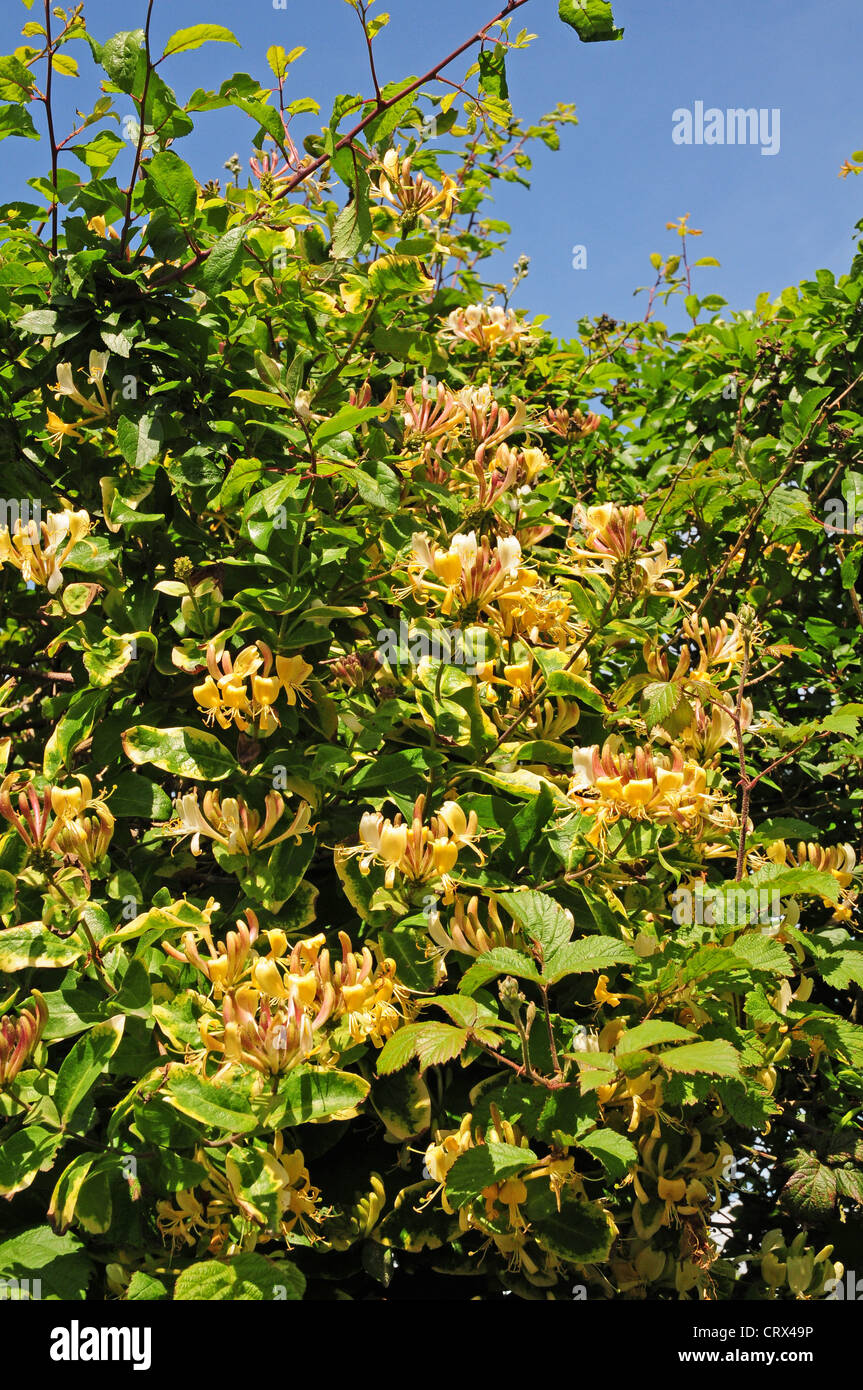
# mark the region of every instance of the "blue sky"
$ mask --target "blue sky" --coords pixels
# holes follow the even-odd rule
[[[557,0],[532,0],[515,14],[514,26],[538,35],[531,47],[509,57],[510,94],[517,112],[534,119],[559,101],[576,103],[579,126],[564,129],[559,153],[537,148],[531,190],[500,184],[496,214],[512,224],[512,239],[494,274],[504,280],[519,253],[529,255],[532,269],[515,302],[549,318],[549,327],[563,338],[573,333],[579,315],[642,316],[645,302],[631,291],[651,278],[648,253],[677,249],[664,224],[686,212],[703,233],[696,252],[718,257],[722,268],[699,271],[696,291],[721,293],[733,308],[748,308],[762,289],[775,295],[821,267],[845,271],[854,247],[853,225],[863,214],[863,178],[837,178],[843,160],[863,145],[859,65],[863,18],[860,0],[698,0],[614,0],[615,18],[627,30],[622,42],[585,45],[557,17]],[[267,81],[266,48],[275,43],[309,50],[292,68],[291,97],[313,96],[322,104],[321,118],[297,118],[300,135],[319,127],[336,93],[369,90],[361,27],[343,0],[287,0],[287,10],[275,10],[270,0],[155,0],[154,39],[161,43],[178,28],[209,20],[231,28],[243,46],[214,45],[170,60],[161,71],[183,100],[196,86],[215,86],[234,71],[248,71]],[[494,14],[496,0],[378,0],[393,18],[376,43],[382,81],[425,71]],[[672,139],[672,113],[701,101],[705,108],[780,108],[779,153],[763,156],[758,145],[678,145]],[[236,149],[247,160],[251,125],[238,112],[201,114],[196,134],[180,147],[200,178],[225,176],[221,165]],[[0,146],[2,197],[19,196],[46,147],[10,138]],[[145,0],[87,0],[88,26],[98,39],[144,22]],[[42,9],[4,0],[0,22],[0,52],[20,45],[20,26]],[[587,247],[587,269],[571,268],[575,244]],[[61,93],[77,96],[75,81],[57,78]],[[87,69],[86,48],[78,43],[72,49]],[[450,75],[461,77],[465,59],[455,64]],[[659,313],[677,325],[681,315]]]

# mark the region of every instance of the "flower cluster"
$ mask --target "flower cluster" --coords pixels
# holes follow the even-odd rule
[[[839,902],[834,908],[832,920],[838,922],[851,920],[859,893],[851,887],[856,864],[856,854],[852,846],[846,843],[827,847],[811,842],[800,841],[795,848],[780,840],[773,842],[764,848],[763,854],[749,852],[754,865],[766,862],[788,868],[809,867],[831,875],[836,881],[841,891]],[[833,906],[829,898],[823,898],[824,904]]]
[[[431,883],[440,884],[446,903],[453,900],[454,887],[450,874],[455,866],[461,849],[470,849],[482,863],[484,856],[477,843],[478,823],[476,812],[472,810],[467,816],[456,801],[445,801],[425,824],[425,798],[422,794],[416,800],[411,824],[407,823],[399,812],[392,821],[381,813],[367,812],[360,819],[359,844],[339,850],[342,857],[358,855],[360,872],[367,876],[373,864],[385,867],[385,886],[391,890],[400,878],[409,887]]]
[[[194,1161],[208,1173],[198,1189],[181,1190],[174,1197],[157,1202],[157,1226],[163,1237],[174,1245],[196,1245],[203,1240],[208,1254],[228,1255],[250,1251],[279,1237],[289,1238],[297,1226],[308,1241],[317,1238],[313,1223],[320,1224],[319,1189],[313,1188],[302,1150],[286,1150],[283,1132],[277,1132],[269,1146],[255,1149],[265,1176],[268,1192],[274,1194],[277,1213],[275,1221],[250,1200],[240,1167],[232,1153],[225,1155],[223,1173],[205,1150],[196,1151]]]
[[[286,813],[286,804],[281,794],[274,791],[266,794],[264,815],[248,806],[241,796],[223,798],[217,790],[208,790],[204,795],[202,808],[198,802],[198,789],[177,798],[172,819],[159,827],[167,835],[182,838],[191,834],[191,853],[196,857],[202,853],[201,836],[205,837],[222,846],[228,854],[250,856],[254,851],[271,849],[291,836],[297,841],[310,829],[311,809],[307,802],[301,802],[290,824],[272,839],[272,834]]]
[[[54,855],[75,863],[89,875],[101,864],[113,836],[114,818],[105,801],[94,795],[91,780],[82,774],[77,775],[77,787],[66,789],[46,783],[41,792],[37,792],[32,773],[16,771],[8,774],[0,785],[0,814],[12,827],[34,856]]]
[[[273,705],[283,691],[289,706],[295,706],[298,699],[307,698],[305,683],[314,668],[300,656],[275,656],[276,675],[272,675],[273,655],[269,647],[261,641],[240,650],[235,660],[226,649],[219,652],[212,642],[207,647],[207,677],[192,690],[199,707],[207,712],[207,722],[215,722],[224,730],[234,725],[244,734],[253,727],[258,736],[264,737],[273,733],[281,721]]]
[[[0,566],[7,562],[19,570],[23,580],[46,588],[51,595],[63,586],[62,566],[75,545],[89,534],[92,524],[88,513],[83,510],[75,511],[70,508],[57,513],[48,512],[46,518],[39,523],[32,519],[23,526],[19,517],[10,529],[7,525],[0,529]]]
[[[528,1150],[523,1168],[518,1175],[493,1182],[483,1188],[478,1199],[458,1207],[458,1227],[462,1233],[479,1232],[505,1256],[511,1269],[520,1271],[532,1282],[553,1282],[560,1264],[557,1258],[532,1240],[531,1225],[523,1206],[528,1200],[528,1183],[545,1179],[558,1201],[565,1187],[573,1193],[584,1194],[581,1180],[574,1171],[574,1158],[563,1151],[537,1161],[520,1129],[505,1119],[497,1118],[485,1133],[474,1132],[473,1114],[467,1113],[456,1130],[439,1130],[425,1153],[426,1172],[437,1188],[444,1211],[451,1215],[456,1214],[447,1196],[446,1186],[449,1173],[458,1159],[471,1150],[486,1144],[498,1143]]]
[[[702,833],[707,822],[724,826],[724,821],[714,813],[719,797],[708,789],[706,770],[698,764],[684,759],[679,749],[673,749],[671,756],[657,755],[639,747],[631,753],[618,749],[616,739],[608,739],[600,752],[598,745],[577,749],[573,754],[573,775],[569,787],[569,798],[577,808],[594,822],[587,837],[594,844],[603,844],[608,827],[621,818],[633,820],[649,819],[658,824],[674,825],[684,833],[697,837]]]
[[[531,338],[530,329],[520,321],[514,311],[501,307],[480,303],[453,310],[445,320],[446,327],[442,337],[456,340],[460,339],[475,344],[491,357],[503,346],[518,348],[522,342]]]
[[[376,961],[368,947],[354,953],[349,936],[340,932],[341,959],[332,960],[324,933],[297,943],[290,949],[282,929],[268,929],[269,952],[261,956],[253,948],[260,932],[256,915],[247,910],[247,922],[237,921],[237,931],[228,933],[225,943],[215,944],[209,929],[198,929],[210,955],[201,955],[195,932],[183,934],[181,951],[164,941],[163,948],[174,959],[191,963],[212,985],[214,998],[222,1001],[221,1014],[205,1013],[197,1024],[205,1050],[199,1061],[204,1071],[211,1056],[220,1063],[214,1079],[219,1079],[237,1065],[271,1076],[281,1074],[313,1056],[325,1065],[337,1057],[339,1049],[331,1034],[341,1024],[354,1042],[369,1040],[379,1048],[401,1023],[407,994],[397,980],[395,962],[387,958]]]
[[[51,443],[59,451],[65,438],[70,437],[80,442],[85,437],[79,432],[82,427],[105,424],[110,420],[111,408],[104,386],[104,380],[109,354],[91,351],[89,361],[88,384],[96,386],[98,398],[85,396],[75,384],[73,370],[70,363],[60,363],[57,368],[57,382],[52,392],[58,401],[62,397],[72,400],[85,412],[85,416],[74,424],[66,422],[54,411],[47,411],[47,425]]]
[[[402,156],[400,148],[392,148],[384,155],[381,172],[372,192],[383,201],[399,212],[407,227],[415,225],[421,215],[426,215],[439,207],[441,216],[445,219],[451,215],[458,193],[456,183],[446,175],[440,190],[421,174],[413,175],[411,168],[411,158]]]
[[[447,549],[432,542],[426,533],[415,533],[411,542],[413,560],[407,569],[414,598],[426,605],[435,599],[441,616],[457,615],[472,621],[481,615],[492,616],[492,604],[502,598],[516,596],[533,576],[521,567],[521,546],[515,537],[497,537],[493,545],[486,535],[479,542],[474,531],[465,534],[457,533],[452,538]]]
[[[612,502],[586,508],[579,504],[576,509],[583,537],[570,537],[566,543],[578,562],[579,574],[593,574],[612,579],[622,597],[631,599],[644,594],[658,594],[668,598],[682,598],[690,588],[692,583],[676,590],[669,575],[680,571],[669,560],[665,543],[661,541],[650,543],[639,531],[639,525],[646,520],[643,506],[616,507]]]

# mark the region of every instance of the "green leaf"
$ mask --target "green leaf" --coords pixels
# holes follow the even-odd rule
[[[97,1024],[75,1043],[63,1062],[58,1073],[53,1099],[63,1125],[67,1124],[80,1104],[90,1094],[96,1080],[106,1068],[108,1062],[120,1043],[124,1030],[125,1018],[121,1013],[102,1023]]]
[[[274,1300],[301,1301],[305,1290],[305,1278],[296,1266],[285,1260],[269,1260],[255,1253],[243,1253],[224,1260],[209,1260],[194,1265],[182,1272],[176,1281],[174,1296],[175,1301],[269,1301]]]
[[[104,44],[101,56],[101,64],[114,85],[127,95],[132,92],[141,57],[144,40],[144,29],[138,29],[131,31],[123,31],[116,34]]]
[[[168,1292],[166,1286],[159,1280],[141,1271],[135,1271],[129,1284],[126,1294],[126,1301],[156,1301],[168,1299]]]
[[[79,1240],[73,1234],[58,1235],[46,1225],[25,1231],[0,1244],[0,1269],[5,1277],[41,1281],[41,1298],[52,1301],[78,1301],[84,1299],[94,1266]]]
[[[431,1102],[428,1088],[420,1074],[412,1069],[381,1078],[373,1086],[371,1094],[371,1104],[385,1126],[389,1138],[402,1142],[415,1137],[429,1128],[431,1114]]]
[[[524,892],[512,892],[500,894],[498,900],[526,935],[542,948],[545,959],[570,941],[573,929],[573,919],[571,913],[546,894],[535,890],[528,890]]]
[[[151,190],[157,195],[157,204],[168,208],[183,225],[191,222],[194,216],[197,200],[197,186],[191,169],[173,150],[165,150],[156,155],[146,164],[148,201]]]
[[[530,1149],[503,1143],[492,1142],[473,1147],[458,1157],[448,1173],[445,1184],[447,1200],[456,1209],[466,1206],[480,1196],[484,1188],[517,1174],[537,1161],[537,1155]]]
[[[136,765],[150,764],[175,775],[208,782],[220,780],[238,771],[234,757],[214,735],[200,729],[189,727],[159,728],[139,724],[121,734],[122,745],[127,757]]]
[[[540,977],[535,964],[530,958],[513,949],[504,947],[496,947],[482,954],[466,972],[459,984],[459,993],[471,994],[499,975],[509,975],[539,983]]]
[[[422,264],[418,258],[406,255],[391,253],[381,257],[368,267],[368,278],[371,291],[375,296],[389,299],[416,294],[425,294],[434,290],[434,283],[425,273]]]
[[[31,923],[0,931],[0,972],[11,973],[27,968],[56,969],[71,966],[84,954],[84,948],[73,938],[60,939],[39,923]]]
[[[226,1083],[217,1085],[204,1079],[185,1067],[176,1064],[170,1068],[167,1085],[167,1101],[183,1114],[195,1119],[206,1127],[236,1133],[249,1133],[258,1127],[258,1119],[251,1113],[248,1088],[233,1087]]]
[[[725,1076],[738,1076],[740,1069],[740,1060],[738,1054],[730,1042],[720,1039],[686,1045],[666,1051],[661,1054],[661,1064],[670,1071],[690,1074],[703,1073]]]
[[[753,931],[739,936],[734,942],[733,947],[734,953],[745,962],[752,971],[788,976],[792,975],[797,967],[781,943],[761,932]]]
[[[624,29],[615,27],[610,0],[559,0],[559,17],[568,25],[574,29],[582,41],[590,42],[622,39]]]
[[[482,49],[478,56],[480,90],[497,105],[508,103],[509,95],[505,63],[506,49],[500,44],[496,44],[494,48]]]
[[[37,139],[41,138],[28,111],[23,106],[13,105],[0,108],[0,140],[9,137],[20,137]]]
[[[554,1196],[546,1182],[528,1182],[529,1196],[524,1209],[534,1235],[544,1248],[564,1259],[580,1264],[606,1261],[617,1231],[608,1213],[597,1203],[578,1199],[564,1189],[561,1195],[561,1204],[559,1212]]]
[[[323,422],[317,427],[313,436],[313,445],[319,445],[342,432],[353,432],[358,424],[379,416],[381,406],[357,407],[348,405],[339,410],[337,414],[330,419]]]
[[[335,222],[332,235],[331,256],[335,259],[350,259],[357,256],[371,239],[373,230],[369,208],[369,193],[370,181],[361,171],[351,199],[343,208]]]
[[[387,1042],[378,1057],[377,1068],[380,1076],[396,1071],[405,1066],[415,1056],[419,1061],[421,1071],[432,1065],[441,1065],[459,1054],[467,1044],[468,1030],[439,1022],[411,1023],[399,1029]]]
[[[118,775],[111,791],[109,804],[113,816],[121,818],[140,818],[152,821],[166,820],[171,816],[172,803],[170,798],[163,788],[142,773],[126,772]]]
[[[638,1151],[629,1139],[613,1130],[604,1128],[594,1131],[577,1140],[578,1146],[586,1150],[599,1159],[613,1180],[617,1181],[625,1175],[630,1165],[638,1161]]]
[[[599,935],[582,938],[559,949],[545,962],[544,977],[549,983],[555,983],[569,974],[602,970],[616,964],[634,964],[637,958],[632,948],[627,944],[613,937]]]
[[[223,42],[241,46],[234,34],[224,26],[208,23],[202,23],[176,31],[168,41],[162,56],[166,57],[198,48],[209,42]]]
[[[781,1205],[792,1212],[797,1218],[806,1221],[819,1221],[830,1215],[835,1207],[837,1191],[836,1175],[832,1169],[818,1160],[814,1154],[807,1156],[806,1160],[791,1176],[780,1194]]]
[[[26,105],[29,101],[31,92],[36,80],[34,73],[17,58],[12,55],[0,56],[0,100]]]
[[[55,1131],[50,1131],[38,1125],[30,1125],[5,1140],[0,1151],[0,1196],[8,1198],[28,1187],[40,1172],[48,1171],[52,1166],[58,1149],[64,1137]]]
[[[278,1088],[266,1110],[266,1123],[273,1128],[306,1123],[314,1123],[355,1114],[369,1093],[370,1084],[361,1077],[345,1071],[304,1065],[296,1068],[280,1081]]]
[[[691,1031],[669,1022],[651,1020],[626,1031],[620,1037],[615,1048],[615,1053],[619,1056],[626,1053],[633,1053],[669,1042],[678,1041],[695,1036]]]
[[[235,227],[226,232],[213,246],[207,259],[202,268],[200,279],[201,286],[210,295],[216,294],[227,288],[235,278],[242,262],[245,228]]]

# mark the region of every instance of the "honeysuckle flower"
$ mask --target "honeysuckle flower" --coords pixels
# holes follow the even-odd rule
[[[340,931],[341,958],[332,958],[323,934],[297,942],[289,949],[284,931],[274,927],[267,932],[269,954],[257,955],[252,949],[258,937],[258,918],[247,910],[247,925],[238,920],[236,932],[228,932],[225,943],[214,943],[208,926],[183,936],[181,951],[163,941],[164,950],[177,960],[189,961],[213,984],[213,999],[222,1001],[221,1016],[209,1012],[198,1021],[204,1049],[200,1062],[205,1074],[211,1057],[218,1061],[217,1079],[238,1066],[277,1076],[314,1055],[325,1065],[335,1056],[330,1038],[332,1027],[343,1025],[354,1042],[368,1040],[379,1048],[403,1021],[408,993],[397,980],[395,962],[388,958],[377,961],[368,946],[355,953],[348,936]],[[207,941],[209,957],[199,954],[197,937]]]
[[[7,775],[0,786],[0,814],[13,828],[30,851],[36,854],[52,853],[77,862],[88,873],[99,864],[107,851],[113,834],[114,818],[105,801],[94,796],[91,781],[84,775],[77,775],[77,787],[68,790],[47,783],[41,793],[37,793],[31,773],[16,771]]]
[[[7,1014],[0,1017],[0,1090],[14,1080],[31,1056],[41,1036],[48,1018],[48,1009],[42,994],[35,988],[31,990],[34,1003],[33,1008],[20,1009],[16,1019]]]
[[[682,632],[684,637],[695,644],[698,652],[698,666],[691,669],[695,678],[704,679],[717,667],[726,668],[721,674],[713,673],[709,678],[714,681],[729,678],[743,661],[745,646],[744,636],[738,616],[728,612],[717,626],[711,626],[707,618],[702,617],[700,621],[694,617],[683,619]]]
[[[49,593],[54,594],[61,588],[63,581],[62,567],[74,546],[88,535],[92,524],[88,513],[83,510],[76,511],[69,508],[58,513],[50,512],[41,523],[31,520],[22,526],[20,518],[15,520],[12,530],[7,526],[0,528],[0,565],[10,563],[21,572],[22,579],[46,587]]]
[[[453,179],[445,174],[440,190],[420,173],[414,176],[411,171],[411,158],[402,156],[400,148],[392,148],[385,153],[382,162],[382,169],[376,185],[372,185],[371,192],[399,212],[403,217],[415,223],[421,215],[426,215],[436,208],[441,208],[441,216],[445,219],[451,215],[454,204],[458,197],[458,188]]]
[[[615,581],[622,596],[632,598],[644,593],[657,594],[676,599],[683,597],[693,586],[694,580],[676,590],[668,575],[680,572],[679,566],[670,563],[664,541],[654,541],[649,546],[637,528],[646,519],[643,507],[628,506],[620,508],[610,502],[585,509],[581,504],[575,508],[581,528],[581,537],[571,535],[566,543],[578,562],[580,573],[601,575]]]
[[[332,999],[325,1000],[313,1018],[294,995],[283,1001],[272,1001],[250,985],[243,985],[225,992],[222,1003],[222,1020],[218,1021],[208,1014],[200,1018],[197,1024],[206,1056],[213,1055],[221,1062],[213,1080],[221,1080],[236,1065],[266,1074],[278,1075],[306,1060],[316,1049],[316,1033],[328,1019]]]
[[[650,1067],[645,1071],[634,1076],[623,1077],[597,1087],[596,1094],[602,1109],[619,1106],[631,1112],[627,1129],[629,1133],[635,1133],[645,1119],[652,1120],[652,1135],[660,1135],[660,1116],[663,1100],[663,1080],[661,1074],[654,1074],[654,1068]],[[587,1067],[591,1063],[587,1058]]]
[[[253,852],[272,849],[277,844],[291,837],[297,840],[310,829],[311,809],[306,801],[301,802],[291,823],[273,838],[272,833],[286,812],[286,805],[281,793],[273,791],[266,795],[264,815],[249,807],[241,796],[223,798],[217,790],[208,790],[204,795],[203,806],[199,806],[197,789],[176,799],[173,818],[159,827],[167,835],[183,838],[191,834],[190,852],[197,857],[202,852],[201,837],[208,838],[221,845],[229,854],[249,856]]]
[[[589,411],[586,416],[578,409],[571,413],[567,408],[550,408],[546,413],[544,419],[549,428],[563,438],[572,441],[584,438],[598,429],[601,422],[601,416]]]
[[[573,774],[569,788],[570,799],[582,814],[593,819],[594,823],[587,835],[591,843],[604,845],[607,827],[622,817],[629,819],[650,819],[660,824],[674,825],[684,833],[699,836],[708,823],[717,824],[716,805],[719,797],[708,790],[706,771],[698,764],[684,759],[679,749],[673,747],[670,758],[637,748],[631,753],[617,750],[616,740],[607,740],[601,752],[597,746],[573,750]]]
[[[306,683],[314,668],[300,654],[289,658],[280,656],[276,656],[276,668],[289,705],[294,706],[298,699],[305,700],[309,698],[306,687]]]
[[[486,454],[504,442],[510,435],[523,427],[527,418],[526,405],[520,400],[516,400],[514,412],[495,401],[489,386],[477,387],[465,387],[456,397],[464,410],[476,461],[482,465]]]
[[[736,742],[736,729],[731,709],[717,702],[711,703],[709,715],[699,699],[690,699],[689,704],[692,711],[692,722],[675,737],[675,742],[682,746],[695,760],[705,765],[716,765],[721,750],[727,746],[734,746]],[[754,717],[752,701],[746,697],[741,703],[741,728],[744,732],[752,726]]]
[[[512,346],[517,350],[523,341],[531,338],[530,328],[521,322],[513,310],[499,306],[478,303],[453,310],[444,321],[446,326],[441,337],[467,341],[479,346],[491,358],[501,346]]]
[[[258,937],[259,923],[255,913],[246,908],[246,921],[236,920],[236,931],[228,931],[224,942],[215,943],[208,920],[199,928],[197,934],[189,931],[182,935],[182,952],[165,940],[161,948],[175,960],[191,964],[212,983],[215,999],[221,998],[225,991],[241,983],[248,973],[253,944]],[[198,937],[208,946],[209,956],[201,956],[198,944]]]
[[[206,712],[207,722],[217,722],[224,730],[234,725],[245,733],[254,725],[258,736],[268,737],[280,723],[274,704],[282,690],[290,707],[306,697],[305,682],[313,669],[300,655],[275,657],[276,674],[272,675],[274,660],[270,648],[261,641],[240,650],[235,659],[227,650],[218,651],[212,642],[207,647],[207,677],[193,689],[193,695],[200,708]]]
[[[58,818],[58,828],[55,840],[56,849],[79,864],[89,873],[98,867],[108,850],[113,835],[115,820],[105,803],[96,799],[88,803],[88,808],[73,816],[62,816]]]
[[[268,1190],[275,1198],[277,1209],[275,1220],[257,1207],[249,1193],[240,1164],[229,1151],[224,1157],[224,1173],[215,1165],[213,1151],[198,1149],[193,1160],[207,1172],[198,1189],[181,1191],[157,1203],[157,1226],[163,1237],[174,1245],[197,1245],[202,1235],[209,1236],[208,1250],[211,1254],[230,1255],[254,1250],[256,1246],[279,1237],[286,1240],[298,1224],[307,1240],[316,1239],[315,1227],[322,1220],[318,1211],[319,1191],[312,1186],[302,1150],[286,1150],[283,1133],[277,1133],[266,1150],[256,1144],[256,1153],[265,1173]],[[238,1239],[230,1234],[236,1227],[237,1215],[243,1218],[243,1235]]]
[[[421,795],[415,803],[412,823],[406,824],[399,812],[392,822],[381,813],[367,812],[360,818],[359,845],[339,848],[338,856],[358,855],[360,872],[367,875],[374,863],[385,867],[385,886],[391,890],[400,877],[410,886],[438,880],[441,884],[445,902],[452,901],[454,887],[450,875],[461,849],[470,848],[484,863],[484,855],[477,844],[478,820],[474,810],[467,817],[457,802],[445,801],[439,812],[424,823],[425,797]]]
[[[768,863],[790,868],[810,867],[829,874],[835,879],[841,890],[838,904],[834,904],[828,897],[822,898],[823,905],[833,907],[832,922],[851,921],[858,896],[857,890],[852,890],[853,877],[856,866],[856,852],[850,843],[842,843],[831,846],[823,846],[813,842],[798,842],[795,848],[780,839],[760,849],[748,851],[747,858],[754,870]]]
[[[512,934],[508,932],[501,921],[495,899],[490,899],[487,904],[485,926],[481,921],[479,909],[480,899],[475,894],[466,903],[461,895],[455,894],[453,915],[445,930],[438,911],[429,914],[429,934],[436,945],[445,953],[452,950],[464,955],[476,957],[495,947],[512,946]]]
[[[413,559],[408,568],[411,589],[418,600],[427,604],[433,597],[439,600],[439,611],[443,617],[455,612],[474,620],[483,613],[494,616],[490,605],[511,594],[515,594],[530,582],[531,572],[521,569],[521,546],[515,537],[495,537],[494,546],[486,535],[479,542],[475,532],[453,535],[447,550],[431,541],[426,533],[413,534],[411,545]]]
[[[406,466],[413,468],[420,463],[428,464],[432,455],[442,459],[447,449],[457,441],[465,421],[465,410],[458,398],[441,383],[431,388],[427,377],[423,377],[418,386],[411,386],[406,390],[403,403],[404,443],[408,448],[417,441],[421,441],[422,451],[418,457],[406,461]]]

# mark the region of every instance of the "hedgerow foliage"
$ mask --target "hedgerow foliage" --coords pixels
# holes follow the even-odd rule
[[[4,530],[0,531],[2,745],[0,929],[0,1276],[41,1275],[44,1296],[71,1298],[493,1298],[820,1298],[861,1253],[853,1215],[863,1199],[863,1150],[857,1118],[863,1063],[854,847],[861,821],[859,535],[861,262],[837,282],[828,272],[742,314],[693,291],[688,219],[670,224],[678,250],[651,258],[657,276],[644,322],[585,321],[566,343],[509,304],[513,287],[489,286],[484,265],[509,230],[486,208],[497,179],[525,182],[535,141],[556,149],[570,106],[526,127],[510,109],[504,59],[529,40],[505,13],[467,44],[464,83],[411,79],[339,99],[322,132],[299,140],[315,102],[291,98],[293,53],[271,48],[265,82],[240,73],[180,106],[166,79],[184,51],[231,34],[202,24],[153,51],[148,26],[97,42],[80,12],[31,20],[17,54],[0,59],[0,134],[45,138],[51,165],[0,211]],[[200,183],[179,151],[198,120],[225,106],[246,117],[252,160],[228,159],[233,181]],[[101,69],[102,93],[70,136],[55,127],[52,86],[75,77],[74,50]],[[561,14],[583,39],[618,38],[607,3],[561,4]],[[681,295],[692,327],[672,336],[653,316],[657,300]],[[355,0],[371,48],[380,24]]]

